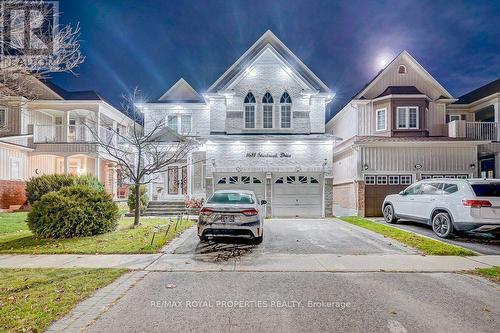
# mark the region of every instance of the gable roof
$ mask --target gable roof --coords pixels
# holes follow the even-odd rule
[[[393,95],[422,95],[423,93],[418,90],[415,86],[389,86],[386,90],[376,97],[374,98],[379,98],[384,96]]]
[[[453,104],[469,104],[486,97],[492,95],[496,93],[500,93],[500,78],[499,78],[468,93],[459,97],[459,99]]]
[[[352,99],[360,99],[369,88],[385,73],[391,68],[393,64],[398,63],[400,59],[404,58],[415,65],[427,79],[433,83],[437,87],[441,90],[443,96],[445,96],[448,98],[452,98],[452,95],[420,64],[407,50],[404,50],[396,56],[386,67],[379,71],[375,77],[366,84],[365,83],[364,87],[353,96]]]
[[[209,93],[216,93],[220,90],[224,90],[227,85],[242,72],[246,69],[247,66],[263,52],[269,45],[282,58],[301,79],[320,92],[329,93],[330,91],[328,87],[295,55],[269,30],[267,30],[243,55],[212,84],[207,91]]]
[[[77,91],[68,91],[57,85],[51,81],[47,79],[40,79],[41,82],[60,97],[65,100],[83,100],[96,101],[94,100],[101,101],[105,101],[105,99],[100,96],[96,91],[89,90]]]
[[[205,102],[203,98],[196,90],[191,87],[187,81],[182,78],[180,78],[177,82],[166,91],[158,100],[158,102],[165,103],[203,103]]]

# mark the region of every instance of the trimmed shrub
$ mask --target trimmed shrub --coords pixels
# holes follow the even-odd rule
[[[40,200],[43,195],[53,191],[57,191],[65,187],[76,185],[82,185],[99,190],[104,190],[103,186],[95,177],[88,175],[83,176],[65,175],[55,174],[53,175],[45,175],[38,177],[33,177],[26,183],[26,196],[30,204],[34,204],[36,201]]]
[[[62,189],[56,192],[50,192],[42,196],[42,198],[33,204],[32,211],[28,214],[27,223],[30,229],[37,238],[67,238],[97,235],[115,230],[118,222],[119,214],[119,209],[110,196],[102,190],[82,185],[73,185]]]
[[[148,204],[149,199],[148,199],[146,186],[142,185],[140,185],[140,210],[141,214],[144,211]],[[136,200],[135,191],[135,187],[134,185],[130,187],[130,190],[127,203],[128,203],[129,211],[134,213],[135,209]]]

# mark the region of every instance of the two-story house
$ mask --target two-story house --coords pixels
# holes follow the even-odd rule
[[[450,131],[448,135],[461,138],[471,138],[481,140],[487,140],[492,142],[479,146],[478,152],[478,166],[479,176],[483,178],[500,178],[500,132],[498,126],[500,119],[500,79],[497,79],[458,98],[458,100],[447,107],[447,122],[450,123]]]
[[[25,204],[25,183],[29,178],[45,174],[88,174],[96,176],[104,185],[107,191],[115,198],[126,197],[128,189],[124,183],[121,171],[111,156],[107,155],[96,142],[94,135],[98,134],[102,137],[109,138],[110,142],[117,141],[112,129],[125,131],[132,126],[133,120],[112,106],[94,91],[67,91],[48,81],[34,80],[32,88],[36,93],[36,99],[28,99],[18,96],[2,96],[0,102],[0,210]]]
[[[456,116],[454,111],[447,111],[451,104],[458,101],[406,51],[403,51],[358,92],[327,124],[327,131],[343,138],[334,146],[333,183],[333,215],[344,215],[381,216],[381,203],[387,194],[399,192],[413,182],[424,178],[465,178],[477,176],[479,167],[477,163],[478,147],[488,143],[491,138],[466,136],[457,134],[456,128],[462,123],[475,121],[471,113],[466,113]]]
[[[253,189],[260,199],[267,200],[267,216],[322,216],[331,214],[332,167],[333,135],[325,134],[325,108],[332,98],[332,94],[325,84],[271,32],[267,31],[232,65],[202,94],[198,93],[182,78],[160,98],[143,106],[146,134],[151,122],[162,118],[169,127],[181,133],[196,136],[203,144],[198,150],[190,154],[186,161],[154,176],[154,181],[150,186],[150,197],[166,200],[190,196],[206,197],[217,189]]]

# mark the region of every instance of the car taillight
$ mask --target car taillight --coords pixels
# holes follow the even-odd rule
[[[240,212],[246,216],[254,216],[258,214],[258,211],[255,209],[246,209],[248,210],[244,210]]]
[[[465,206],[469,206],[475,208],[487,207],[491,207],[492,205],[490,201],[486,200],[463,200],[463,205]]]
[[[201,215],[205,215],[208,216],[212,214],[213,212],[214,211],[210,208],[202,208],[200,212]]]

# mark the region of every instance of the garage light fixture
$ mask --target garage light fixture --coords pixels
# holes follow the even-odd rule
[[[470,164],[470,168],[473,170],[474,170],[476,166],[475,163],[471,163],[473,164]]]
[[[423,166],[421,164],[417,164],[413,167],[415,167],[415,169],[422,169]]]
[[[368,170],[369,167],[368,164],[364,164],[363,166],[363,170]]]

